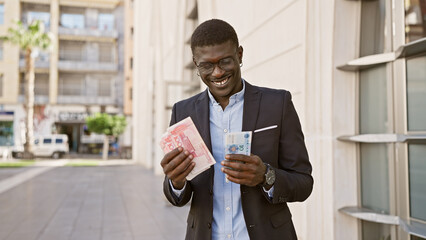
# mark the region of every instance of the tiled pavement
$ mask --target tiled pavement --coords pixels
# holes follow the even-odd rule
[[[164,198],[162,192],[162,177],[154,176],[152,171],[138,165],[122,165],[120,166],[77,167],[56,167],[18,185],[0,194],[0,240],[60,240],[64,239],[87,240],[99,239],[106,240],[125,240],[130,239],[169,240],[184,239],[188,206],[180,208],[171,206]]]

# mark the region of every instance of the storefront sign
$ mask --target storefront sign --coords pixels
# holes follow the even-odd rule
[[[86,118],[87,116],[88,118],[89,114],[85,112],[60,112],[59,115],[59,121],[64,122],[84,122]]]

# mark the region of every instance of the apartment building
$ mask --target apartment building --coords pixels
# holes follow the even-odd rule
[[[123,113],[124,39],[123,26],[124,16],[123,5],[120,0],[98,0],[94,1],[74,0],[1,0],[0,5],[0,35],[5,35],[8,28],[13,26],[13,21],[20,20],[26,25],[35,20],[42,21],[46,30],[52,33],[54,40],[49,52],[38,52],[35,62],[35,106],[34,123],[35,135],[55,133],[68,134],[71,152],[96,152],[99,139],[88,136],[84,122],[86,116],[95,112]],[[25,87],[24,80],[24,58],[18,47],[6,42],[1,44],[0,75],[0,122],[2,131],[0,145],[9,146],[22,144],[23,137],[25,112],[23,107]]]
[[[135,30],[134,62],[138,67],[134,72],[134,91],[142,94],[134,95],[134,102],[138,102],[139,113],[133,112],[134,123],[146,123],[135,126],[134,141],[140,143],[140,147],[133,149],[134,158],[139,159],[159,175],[163,174],[160,164],[163,154],[158,145],[159,138],[167,127],[170,116],[170,104],[191,94],[190,84],[199,81],[192,66],[188,39],[195,25],[211,18],[224,19],[234,26],[244,49],[242,77],[252,84],[290,90],[300,118],[313,168],[314,186],[313,193],[305,203],[289,203],[299,240],[331,240],[413,240],[426,239],[426,25],[426,0],[330,0],[326,1],[310,0],[244,0],[217,0],[213,1],[197,0],[170,1],[164,0],[137,0],[135,4],[135,22],[140,23]],[[197,92],[205,88],[201,83]]]

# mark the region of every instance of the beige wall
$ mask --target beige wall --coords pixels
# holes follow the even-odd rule
[[[339,212],[338,208],[358,204],[358,188],[356,156],[356,146],[335,140],[338,136],[356,133],[356,74],[339,71],[336,66],[356,57],[356,33],[359,11],[358,2],[339,0],[321,2],[314,0],[269,0],[265,1],[249,0],[244,1],[214,0],[198,0],[198,14],[199,22],[213,18],[221,18],[233,25],[239,35],[240,43],[244,48],[242,75],[250,83],[267,87],[287,89],[292,93],[295,106],[300,118],[313,168],[313,174],[315,181],[313,193],[305,203],[290,203],[296,228],[300,239],[359,239],[358,221]],[[180,33],[188,30],[182,25],[183,13],[188,1],[167,2],[168,8],[164,7],[165,1],[156,1],[144,0],[136,3],[135,20],[139,25],[135,28],[135,42],[142,43],[135,46],[135,66],[134,78],[140,80],[134,82],[134,101],[140,103],[133,109],[135,130],[134,141],[134,157],[159,174],[163,173],[159,163],[163,155],[158,146],[158,136],[165,131],[170,116],[163,105],[168,96],[164,93],[165,81],[172,78],[178,81],[183,81],[179,75],[183,57],[178,57],[187,47],[182,50],[184,36]],[[144,126],[135,126],[142,122]]]

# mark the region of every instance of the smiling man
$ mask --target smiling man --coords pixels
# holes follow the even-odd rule
[[[256,240],[297,239],[287,202],[306,201],[313,188],[312,168],[308,156],[299,120],[288,91],[264,88],[251,85],[240,76],[244,49],[239,44],[236,32],[230,24],[214,18],[203,23],[196,28],[191,39],[191,47],[193,55],[193,61],[200,77],[207,87],[206,91],[175,104],[172,111],[171,125],[190,116],[217,163],[190,181],[186,181],[186,177],[195,165],[189,152],[182,148],[177,148],[165,155],[160,163],[165,174],[164,189],[165,196],[173,205],[182,206],[186,204],[192,199],[187,221],[186,239],[195,239],[199,240],[212,239]],[[235,154],[225,155],[224,137],[227,132],[253,131],[253,135],[250,156]]]

